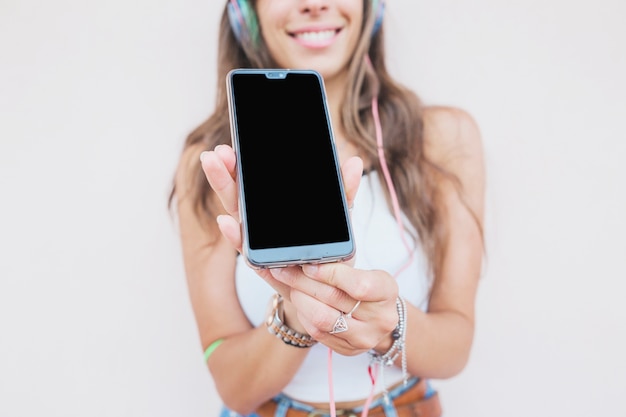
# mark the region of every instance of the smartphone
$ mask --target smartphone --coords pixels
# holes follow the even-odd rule
[[[353,256],[355,247],[326,98],[323,80],[320,74],[311,70],[262,69],[236,69],[228,72],[227,87],[232,141],[237,160],[238,189],[243,238],[243,255],[252,268],[267,268],[309,263],[319,263],[346,260]]]

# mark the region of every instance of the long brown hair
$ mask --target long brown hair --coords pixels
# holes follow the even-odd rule
[[[445,172],[429,160],[424,152],[422,105],[419,99],[413,92],[394,81],[387,71],[384,56],[384,36],[382,27],[371,37],[375,21],[370,0],[364,0],[364,19],[361,37],[349,65],[348,74],[349,84],[345,90],[340,121],[347,140],[357,148],[366,161],[371,162],[371,169],[380,170],[374,122],[372,115],[372,98],[377,97],[384,140],[384,153],[398,198],[400,206],[417,233],[414,239],[419,240],[429,262],[431,276],[435,276],[439,269],[443,253],[445,230],[437,201],[437,177]],[[203,150],[211,149],[220,144],[230,144],[230,129],[225,81],[228,71],[234,68],[272,68],[276,66],[261,36],[254,47],[248,42],[239,43],[233,35],[225,8],[221,19],[218,50],[217,93],[215,109],[208,119],[188,135],[183,148],[196,147],[198,155]],[[214,225],[220,204],[212,197],[212,191],[201,169],[198,157],[192,159],[193,167],[184,167],[194,173],[188,188],[196,214],[208,228]],[[180,192],[174,184],[169,198],[170,208],[174,197],[181,198]],[[381,180],[389,202],[389,191],[381,175]]]

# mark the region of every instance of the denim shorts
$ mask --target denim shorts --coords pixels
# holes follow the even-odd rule
[[[277,410],[274,417],[285,417],[289,408],[293,408],[309,412],[314,410],[314,407],[294,400],[284,394],[280,394],[273,399],[278,405]],[[370,409],[381,405],[387,417],[398,417],[392,401],[388,401],[384,396],[380,396],[370,404]],[[400,384],[388,392],[388,398],[393,400],[419,382],[419,378],[411,378],[406,385]],[[259,417],[255,412],[247,416],[243,416],[224,407],[221,412],[219,417]],[[427,382],[427,390],[424,397],[428,398],[435,394],[435,390]],[[363,410],[363,406],[352,409],[355,413],[360,414]]]

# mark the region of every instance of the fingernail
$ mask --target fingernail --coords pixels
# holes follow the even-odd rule
[[[273,277],[280,280],[280,278],[285,276],[285,272],[283,268],[273,268],[269,270],[271,271],[270,272]]]
[[[319,269],[319,266],[315,264],[306,264],[302,266],[302,269],[305,274],[306,275],[310,277],[314,277]]]
[[[219,215],[216,217],[216,221],[220,227],[223,223],[225,218],[225,215]]]
[[[208,151],[204,151],[200,154],[200,158],[201,162],[204,162],[206,158],[207,157],[209,152]]]

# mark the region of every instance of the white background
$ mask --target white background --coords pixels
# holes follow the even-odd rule
[[[176,231],[165,207],[170,182],[185,135],[208,115],[213,105],[217,24],[224,1],[109,0],[105,1],[65,0],[54,1],[0,0],[0,416],[212,416],[220,407],[202,356],[186,290]],[[475,116],[483,131],[488,175],[487,263],[479,294],[476,338],[470,362],[461,376],[437,382],[447,416],[626,416],[626,309],[623,302],[626,276],[626,127],[626,28],[626,3],[621,0],[519,0],[433,1],[389,0],[386,15],[390,68],[404,83],[414,87],[426,103],[462,106]]]

